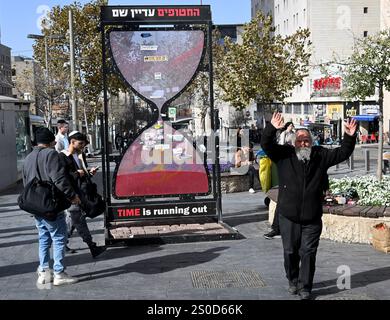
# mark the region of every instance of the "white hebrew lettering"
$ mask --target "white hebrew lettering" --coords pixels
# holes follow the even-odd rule
[[[128,9],[120,9],[119,12],[120,17],[127,17],[128,13]]]
[[[119,17],[119,10],[115,9],[112,10],[113,17]]]

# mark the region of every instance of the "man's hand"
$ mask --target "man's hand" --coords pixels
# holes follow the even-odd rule
[[[77,205],[81,204],[81,201],[78,195],[77,195],[69,201],[71,202],[71,203],[75,205]]]
[[[84,170],[77,170],[78,173],[80,177],[84,177],[85,175],[85,174]]]
[[[274,112],[271,120],[271,124],[276,128],[274,129],[282,129],[284,126],[284,120],[280,112]]]
[[[345,133],[349,135],[349,136],[353,136],[355,134],[357,127],[357,123],[355,119],[348,119],[346,123],[344,124],[345,128]]]
[[[93,167],[93,168],[89,170],[91,171],[89,171],[91,175],[95,175],[97,173],[98,167]]]

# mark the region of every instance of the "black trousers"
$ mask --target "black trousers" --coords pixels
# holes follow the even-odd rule
[[[279,214],[276,210],[275,212],[272,224],[271,226],[272,230],[273,230],[279,234],[280,234],[279,221]]]
[[[279,224],[282,240],[284,252],[284,265],[287,279],[291,282],[298,285],[298,289],[301,290],[311,292],[312,288],[315,269],[316,255],[320,237],[322,230],[322,219],[305,224],[295,223],[280,214],[279,217]]]
[[[254,180],[256,176],[258,176],[256,169],[252,166],[254,165],[249,165],[248,169],[249,181],[249,188],[254,188]]]

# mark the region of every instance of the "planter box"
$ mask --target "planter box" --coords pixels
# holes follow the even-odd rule
[[[387,213],[390,207],[355,206],[341,205],[328,207],[324,206],[324,213],[322,217],[323,227],[321,238],[340,242],[370,244],[372,243],[372,227],[377,224],[384,222],[390,225],[390,217]],[[275,189],[271,189],[268,195],[271,199],[269,207],[269,223],[272,224],[276,208],[277,192],[275,194]]]

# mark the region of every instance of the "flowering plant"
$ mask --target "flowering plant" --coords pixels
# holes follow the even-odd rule
[[[367,175],[368,176],[352,177],[346,177],[339,179],[330,179],[330,190],[332,194],[345,193],[349,189],[355,189],[359,196],[358,205],[371,206],[390,206],[390,176],[384,176],[381,182],[378,181],[375,176]]]

